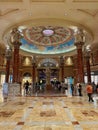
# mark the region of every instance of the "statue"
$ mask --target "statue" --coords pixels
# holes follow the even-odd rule
[[[12,56],[12,49],[9,45],[5,52],[5,54],[6,58],[10,59]]]
[[[17,28],[13,28],[13,29],[11,33],[11,40],[10,38],[11,42],[14,42],[19,43],[21,38],[22,38],[22,36],[18,29]]]
[[[48,66],[46,69],[46,80],[47,78],[46,83],[49,84],[50,84],[50,68]]]
[[[84,33],[82,29],[79,29],[76,35],[75,36],[75,42],[85,42],[85,37]]]

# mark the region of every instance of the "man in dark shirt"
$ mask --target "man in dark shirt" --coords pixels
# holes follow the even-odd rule
[[[27,80],[24,85],[26,92],[27,95],[28,93],[29,84],[28,80]]]

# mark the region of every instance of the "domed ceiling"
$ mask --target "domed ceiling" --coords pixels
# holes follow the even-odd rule
[[[71,28],[58,26],[36,26],[34,27],[28,28],[23,30],[23,32],[22,32],[24,37],[21,39],[22,45],[20,48],[24,51],[31,52],[29,53],[42,54],[59,54],[72,51],[75,50],[74,42],[74,38],[73,31]]]
[[[20,48],[21,49],[20,53],[26,55],[41,54],[45,55],[46,54],[52,55],[53,54],[58,54],[58,55],[63,53],[67,55],[72,54],[72,55],[76,53],[74,43],[74,38],[73,34],[74,30],[73,28],[70,28],[70,26],[74,26],[79,27],[85,30],[89,33],[88,39],[85,44],[89,44],[92,48],[98,48],[98,0],[0,0],[0,30],[0,44],[4,49],[9,44],[8,41],[9,35],[7,38],[7,33],[11,31],[13,27],[26,26],[26,28],[23,32],[24,36],[25,37],[21,39],[22,45]]]

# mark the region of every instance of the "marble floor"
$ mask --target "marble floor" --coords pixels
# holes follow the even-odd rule
[[[2,100],[0,100],[0,130],[98,130],[98,99],[97,95],[94,95],[94,102],[88,102],[88,97],[86,96],[81,97],[77,96],[67,96],[67,97],[63,95],[58,96],[54,94],[55,95],[48,96],[50,95],[38,96],[23,96],[17,97],[13,96],[9,97],[7,101],[5,102]]]

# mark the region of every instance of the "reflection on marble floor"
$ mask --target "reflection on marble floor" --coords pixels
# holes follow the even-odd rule
[[[94,97],[94,103],[89,103],[88,101],[88,97],[85,96],[81,97],[77,96],[69,97],[63,97],[65,96],[60,97],[50,96],[52,97],[47,96],[43,97],[27,97],[21,96],[23,97],[9,97],[8,101],[6,102],[0,102],[0,130],[98,130],[98,101],[97,103],[98,98],[96,97]]]

